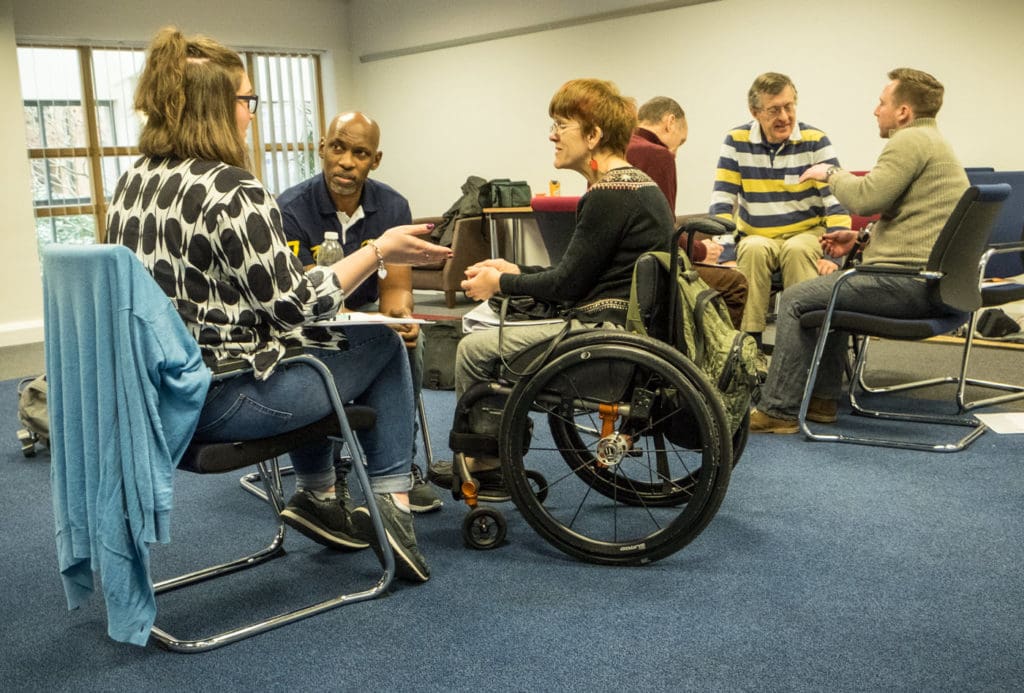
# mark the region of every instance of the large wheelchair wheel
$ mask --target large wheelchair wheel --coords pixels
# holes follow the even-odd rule
[[[667,459],[659,459],[659,468],[651,471],[649,479],[624,479],[616,473],[594,463],[588,440],[600,435],[588,420],[570,421],[559,415],[553,413],[548,415],[548,423],[556,446],[571,469],[601,494],[634,505],[648,504],[656,506],[677,505],[689,501],[692,488],[700,471],[683,468],[677,470],[685,476],[674,477]],[[736,465],[746,445],[749,435],[749,411],[732,437],[732,467]]]
[[[544,538],[565,553],[589,562],[623,565],[642,564],[668,556],[692,541],[712,519],[725,495],[732,463],[732,442],[718,393],[691,361],[661,342],[619,331],[594,331],[565,340],[548,362],[513,388],[506,404],[499,442],[505,475],[513,499],[524,518]],[[536,426],[528,449],[525,434],[533,418],[550,423],[551,441],[544,440]],[[528,474],[540,472],[547,480],[544,497],[528,484]],[[690,427],[681,437],[680,426]]]

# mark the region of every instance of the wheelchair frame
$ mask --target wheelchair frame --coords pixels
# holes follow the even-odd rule
[[[746,442],[747,426],[731,434],[718,390],[686,355],[667,342],[611,328],[570,332],[527,376],[475,384],[458,402],[449,444],[454,453],[452,494],[470,507],[462,526],[464,543],[474,549],[493,549],[504,541],[508,525],[501,511],[479,503],[480,484],[470,471],[466,457],[497,456],[512,501],[531,527],[557,549],[580,560],[606,565],[641,565],[669,556],[691,542],[709,524],[725,496],[731,471]],[[470,431],[469,412],[488,397],[503,400],[500,432],[495,436]],[[675,334],[674,299],[663,297],[669,282],[657,280],[654,302],[668,307],[667,327],[657,334]],[[718,220],[696,218],[679,229],[677,233],[699,231]],[[519,354],[512,366],[533,362],[546,344]],[[536,425],[546,419],[552,440],[534,433]],[[677,235],[672,244],[674,254],[678,246]]]

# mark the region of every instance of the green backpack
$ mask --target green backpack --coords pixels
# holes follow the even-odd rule
[[[728,311],[719,294],[702,280],[685,255],[680,253],[675,275],[677,290],[667,306],[654,306],[662,314],[654,320],[666,322],[666,333],[650,335],[668,342],[687,355],[719,390],[732,432],[738,429],[749,412],[751,392],[758,382],[756,366],[757,346],[753,337],[733,327]],[[638,276],[641,266],[639,261],[635,266],[626,322],[627,330],[648,336],[651,314],[643,310],[638,291]],[[669,252],[650,252],[645,255],[651,257],[661,266],[665,278],[671,277],[672,257]]]

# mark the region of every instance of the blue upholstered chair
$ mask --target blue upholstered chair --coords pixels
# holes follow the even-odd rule
[[[967,169],[969,181],[975,185],[1005,183],[1011,185],[1011,192],[994,223],[989,240],[988,249],[982,259],[984,279],[988,280],[981,290],[982,306],[972,314],[965,341],[965,353],[958,394],[958,400],[963,410],[968,411],[981,407],[1024,398],[1024,386],[967,377],[968,362],[979,317],[985,310],[1024,300],[1024,283],[1020,283],[1020,278],[1024,273],[1024,171],[998,171],[979,169]],[[1003,391],[1003,394],[972,401],[967,401],[966,390],[967,386]],[[1006,281],[1016,277],[1017,281]]]

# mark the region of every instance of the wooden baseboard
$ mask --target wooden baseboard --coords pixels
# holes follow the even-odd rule
[[[990,347],[1017,350],[1024,350],[1024,343],[1017,342],[990,340],[979,338],[975,338],[972,346]],[[964,341],[963,337],[948,335],[941,335],[924,340],[931,342],[954,344],[962,345]]]

